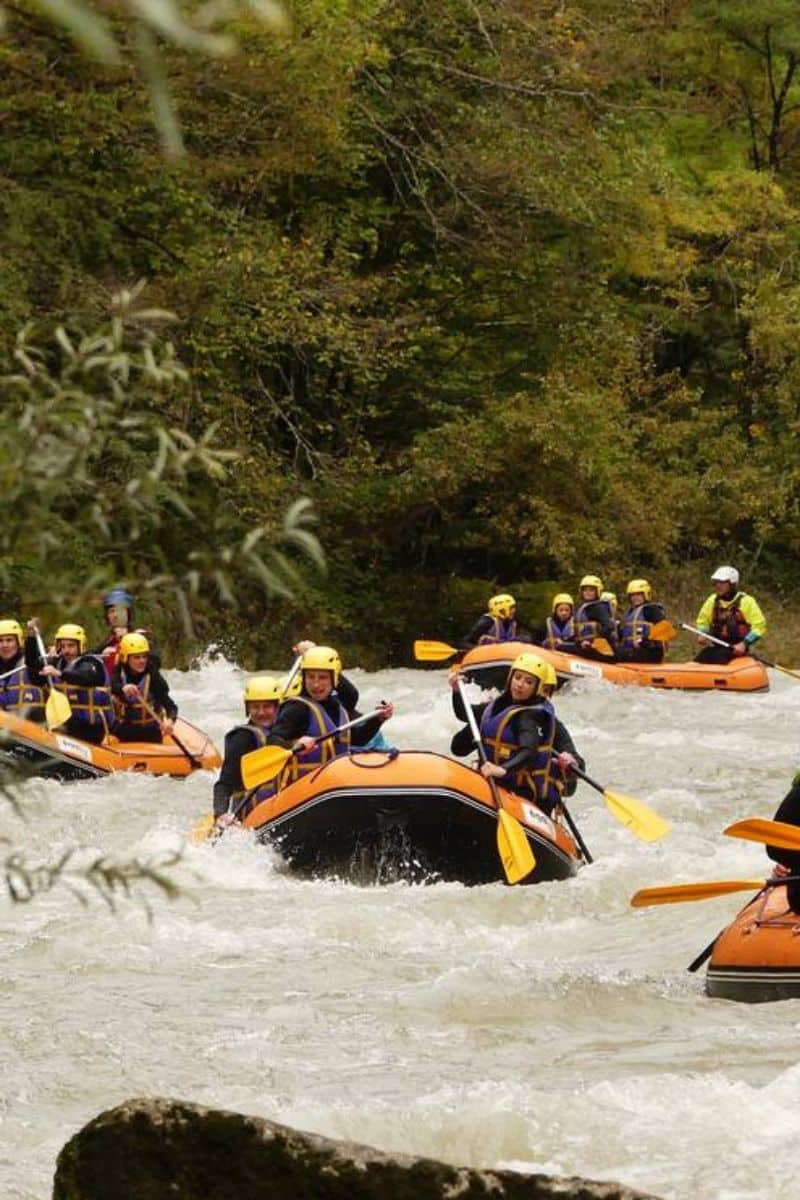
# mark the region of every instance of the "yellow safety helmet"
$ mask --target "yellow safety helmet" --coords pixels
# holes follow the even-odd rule
[[[618,602],[616,593],[609,591],[603,591],[600,595],[600,600],[606,601],[609,605],[613,613],[616,613]]]
[[[77,641],[79,645],[80,654],[85,652],[87,640],[85,630],[80,625],[69,623],[65,623],[56,630],[54,640],[57,648],[60,640],[65,639]]]
[[[283,693],[280,681],[274,677],[268,676],[255,676],[246,681],[243,699],[246,705],[252,701],[280,701]]]
[[[574,608],[574,601],[572,596],[567,593],[558,593],[553,598],[551,608],[551,613],[554,613],[557,607],[563,604],[567,604]]]
[[[502,593],[491,597],[488,602],[488,611],[490,616],[494,618],[507,619],[511,617],[516,606],[515,598],[511,595],[506,593]]]
[[[299,670],[289,683],[289,675],[281,677],[279,681],[280,691],[280,698],[290,698],[299,695],[302,690],[302,676]]]
[[[585,587],[593,587],[597,589],[599,595],[604,589],[604,585],[602,579],[596,575],[586,574],[580,581],[579,586],[581,590]]]
[[[19,622],[13,619],[2,619],[0,622],[0,636],[15,636],[18,641],[18,645],[22,646],[24,638],[23,630]]]
[[[638,592],[643,594],[647,602],[652,598],[652,589],[650,583],[646,580],[641,578],[632,580],[627,584],[626,593],[629,596]]]
[[[302,657],[301,668],[303,672],[307,670],[324,670],[333,672],[334,686],[338,683],[342,670],[342,663],[338,653],[333,647],[316,645],[306,650]]]
[[[523,652],[512,662],[507,679],[507,688],[510,684],[512,675],[516,671],[520,671],[535,677],[538,682],[534,694],[549,695],[557,685],[557,675],[552,665],[532,652]]]
[[[148,640],[143,634],[136,632],[125,634],[119,644],[118,656],[121,662],[126,662],[131,655],[149,654],[150,650],[150,645]]]

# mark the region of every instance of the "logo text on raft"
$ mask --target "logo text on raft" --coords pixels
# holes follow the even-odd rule
[[[598,678],[602,678],[602,669],[598,666],[587,662],[569,659],[569,670],[571,674],[577,675],[581,675]]]
[[[92,753],[89,747],[62,735],[56,735],[56,742],[59,748],[64,752],[80,758],[85,761],[92,762]]]
[[[552,820],[534,806],[524,802],[521,805],[523,816],[526,824],[543,829],[552,836],[554,832],[554,826]]]

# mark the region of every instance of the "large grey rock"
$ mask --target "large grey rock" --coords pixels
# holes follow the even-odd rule
[[[429,1159],[385,1154],[369,1147],[326,1139],[254,1117],[164,1099],[136,1099],[99,1115],[65,1144],[57,1163],[52,1200],[479,1200],[657,1200],[616,1184],[579,1179],[460,1168]]]

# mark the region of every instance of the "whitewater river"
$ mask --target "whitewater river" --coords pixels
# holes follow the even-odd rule
[[[773,814],[800,750],[800,684],[780,675],[766,695],[681,694],[587,682],[558,698],[558,707],[597,780],[645,801],[674,823],[665,842],[647,847],[612,819],[599,795],[581,784],[571,807],[596,862],[570,881],[527,888],[394,885],[370,888],[293,880],[249,834],[229,835],[216,847],[190,847],[173,874],[185,892],[174,902],[150,894],[153,921],[136,902],[123,901],[114,913],[94,898],[83,908],[64,886],[24,907],[1,901],[0,1198],[47,1200],[58,1149],[88,1119],[130,1097],[158,1094],[256,1114],[306,1130],[472,1166],[496,1165],[622,1181],[665,1198],[797,1200],[800,1153],[800,1001],[751,1006],[706,998],[701,974],[685,968],[741,906],[747,895],[633,911],[627,901],[639,886],[757,875],[767,870],[763,847],[720,836],[732,819]],[[31,781],[23,791],[25,823],[4,810],[1,830],[36,860],[78,843],[121,858],[161,856],[210,808],[211,777],[178,781],[131,777],[67,785]],[[445,751],[455,728],[444,671],[396,670],[370,674],[354,670],[364,709],[383,697],[394,699],[397,716],[385,730],[400,747]],[[196,672],[168,674],[183,713],[210,732],[217,742],[239,717],[242,675],[219,660]]]

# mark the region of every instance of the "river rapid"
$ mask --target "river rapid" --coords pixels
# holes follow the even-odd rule
[[[359,886],[294,880],[248,833],[226,835],[217,846],[188,847],[172,874],[184,891],[176,901],[148,892],[152,921],[137,900],[122,900],[113,913],[96,897],[83,907],[63,885],[26,906],[2,902],[0,1196],[5,1200],[47,1200],[59,1148],[85,1121],[129,1097],[160,1095],[251,1113],[321,1134],[472,1166],[501,1166],[621,1181],[671,1200],[797,1200],[800,1145],[799,1001],[749,1006],[705,997],[702,972],[688,975],[686,966],[743,905],[747,895],[633,911],[628,897],[643,885],[768,874],[763,847],[722,837],[725,824],[750,815],[772,816],[799,756],[800,684],[773,673],[771,692],[761,695],[663,692],[585,681],[558,695],[557,706],[596,780],[642,799],[674,824],[669,838],[646,846],[613,820],[599,795],[581,784],[570,808],[596,861],[572,880],[529,887]],[[2,831],[36,861],[78,844],[121,858],[160,856],[178,844],[210,804],[212,776],[197,775],[184,782],[134,776],[71,784],[31,781],[22,790],[24,822],[5,809]],[[399,747],[446,751],[455,729],[445,671],[402,670],[349,674],[361,691],[363,712],[384,697],[395,701],[396,715],[385,731]],[[225,730],[240,719],[241,672],[219,659],[194,672],[168,674],[180,711],[222,743]]]

